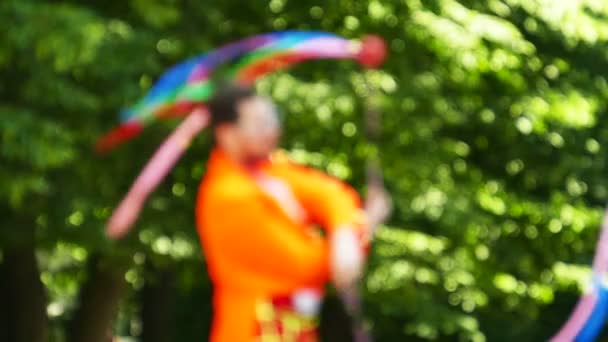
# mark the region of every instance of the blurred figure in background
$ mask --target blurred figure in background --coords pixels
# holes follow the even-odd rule
[[[320,305],[324,285],[331,279],[337,288],[347,288],[357,281],[362,272],[367,228],[383,220],[388,213],[387,200],[379,195],[368,208],[375,208],[367,213],[361,208],[361,201],[355,190],[343,183],[318,171],[291,163],[283,156],[274,153],[281,134],[280,120],[276,108],[270,99],[256,95],[252,89],[238,86],[225,86],[209,103],[214,140],[214,146],[205,176],[200,186],[196,210],[198,230],[214,287],[214,313],[211,341],[219,342],[250,341],[270,337],[283,341],[316,341],[316,316]],[[315,225],[323,228],[325,234],[320,234]]]

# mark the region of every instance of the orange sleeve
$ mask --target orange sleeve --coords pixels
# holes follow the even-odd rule
[[[341,225],[347,224],[360,227],[364,224],[365,216],[364,212],[361,207],[361,201],[359,195],[353,188],[337,179],[314,169],[288,163],[286,163],[276,169],[277,174],[287,181],[291,186],[296,196],[312,217],[315,222],[321,224],[329,233],[335,228]]]
[[[283,218],[273,214],[269,209],[265,201],[234,193],[216,197],[201,209],[205,210],[201,216],[213,217],[215,229],[206,236],[211,239],[210,244],[214,244],[221,252],[221,256],[246,269],[251,269],[260,274],[281,279],[287,279],[299,283],[323,283],[328,277],[329,271],[328,250],[322,238],[314,238],[305,234],[300,227],[295,226]]]

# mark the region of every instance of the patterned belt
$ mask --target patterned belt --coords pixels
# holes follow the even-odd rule
[[[258,302],[256,307],[257,325],[256,337],[255,341],[262,342],[318,342],[317,335],[318,320],[317,316],[321,300],[321,291],[314,289],[304,289],[295,292],[292,296],[284,296],[262,299]]]

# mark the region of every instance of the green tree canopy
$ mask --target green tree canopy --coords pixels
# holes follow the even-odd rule
[[[86,285],[97,278],[117,285],[110,301],[107,326],[118,311],[112,328],[117,335],[141,336],[142,312],[154,312],[146,295],[175,291],[164,302],[171,304],[172,340],[196,340],[207,333],[210,314],[210,287],[194,228],[193,205],[210,147],[209,134],[203,134],[160,188],[152,196],[135,230],[126,241],[110,242],[103,237],[104,222],[144,163],[176,123],[167,122],[147,128],[141,136],[103,157],[92,152],[93,141],[117,122],[117,111],[135,102],[168,66],[227,42],[262,32],[287,29],[326,30],[354,39],[373,32],[386,38],[391,53],[382,70],[362,71],[354,62],[316,61],[265,77],[256,84],[260,92],[271,95],[286,112],[284,147],[296,161],[321,168],[364,191],[365,159],[374,150],[364,139],[363,114],[368,95],[364,77],[376,91],[371,98],[382,110],[382,134],[378,143],[387,185],[397,207],[391,220],[377,235],[364,284],[366,313],[379,341],[417,340],[530,341],[547,340],[564,322],[587,281],[604,203],[608,196],[604,142],[608,142],[608,124],[604,124],[608,94],[607,70],[608,4],[598,0],[440,0],[431,2],[418,0],[262,1],[182,1],[178,0],[70,1],[4,0],[0,7],[0,204],[3,298],[27,298],[41,291],[47,296],[27,308],[49,316],[51,341],[61,341],[78,331],[78,312],[88,303]],[[43,288],[8,286],[14,266],[28,264]],[[35,326],[48,325],[43,318]]]

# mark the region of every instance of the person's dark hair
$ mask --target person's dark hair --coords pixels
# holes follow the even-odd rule
[[[216,127],[221,124],[226,123],[235,123],[238,119],[237,104],[242,100],[255,96],[255,91],[250,87],[232,84],[226,84],[219,86],[215,94],[208,103],[208,108],[211,115],[211,126]]]

